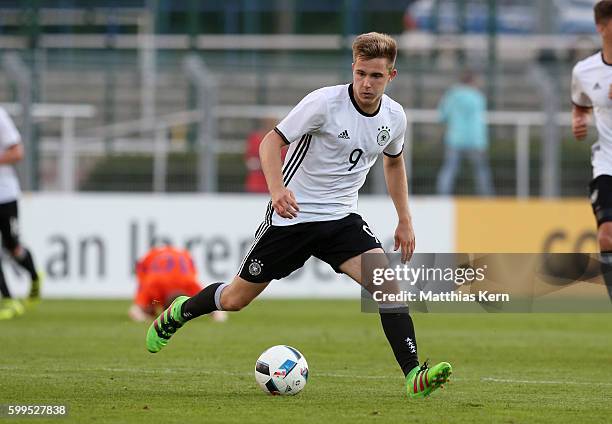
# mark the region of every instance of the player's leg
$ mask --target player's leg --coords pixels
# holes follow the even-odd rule
[[[23,313],[24,309],[19,300],[13,299],[10,292],[6,281],[4,275],[3,270],[0,264],[0,293],[2,297],[0,305],[0,320],[4,320],[13,318]]]
[[[404,374],[407,375],[413,369],[419,365],[415,331],[412,319],[408,312],[408,308],[405,304],[389,303],[379,303],[380,318],[385,335],[394,353],[396,359]],[[339,266],[340,270],[365,288],[368,292],[373,293],[374,287],[368,286],[362,277],[362,254],[347,260]],[[365,252],[369,257],[370,262],[379,262],[371,264],[373,268],[378,268],[383,269],[388,267],[388,261],[382,248],[376,248]],[[385,286],[385,291],[394,289]]]
[[[406,378],[406,389],[409,397],[414,398],[427,396],[447,382],[452,372],[452,368],[448,362],[441,362],[430,368],[426,361],[421,367],[418,360],[416,338],[413,321],[405,304],[391,303],[379,303],[380,317],[384,332],[397,360]],[[373,288],[368,285],[362,275],[362,266],[363,254],[346,260],[339,268],[372,294]],[[375,268],[388,268],[388,262],[382,249],[373,249],[364,253],[370,255],[369,260],[377,263],[369,263]],[[397,293],[399,289],[394,281],[384,282],[394,287],[387,287],[385,292]]]
[[[29,250],[20,243],[19,238],[18,211],[18,205],[16,200],[15,201],[0,205],[3,218],[8,219],[9,228],[5,239],[3,232],[3,244],[6,250],[9,251],[13,259],[23,268],[28,272],[31,280],[31,286],[29,295],[29,299],[35,301],[40,298],[40,277],[36,270],[32,254]]]
[[[33,257],[29,249],[20,244],[18,244],[14,249],[10,250],[11,254],[14,260],[23,268],[27,271],[33,283],[32,291],[38,291],[40,287],[34,287],[34,282],[38,283],[39,279],[39,275],[36,270],[34,262]]]
[[[200,293],[203,288],[194,276],[193,278],[182,279],[178,287],[182,290],[176,297],[179,295],[186,295],[191,297],[196,295]],[[212,320],[216,322],[223,322],[227,321],[228,317],[228,313],[223,310],[215,310],[217,311],[212,311],[209,315]]]
[[[268,286],[269,282],[250,282],[237,275],[230,284],[218,283],[211,284],[204,288],[201,292],[185,301],[182,308],[182,318],[186,321],[218,310],[223,311],[239,311],[244,308],[249,304]]]
[[[314,255],[331,265],[337,272],[346,274],[372,294],[375,287],[368,285],[362,275],[362,254],[368,253],[373,268],[388,268],[388,261],[380,242],[363,219],[358,214],[352,214],[340,220],[324,223],[319,230],[322,238],[321,247]],[[417,347],[413,322],[405,305],[379,304],[380,318],[384,332],[398,362],[405,376],[418,365]]]
[[[600,251],[600,259],[603,278],[610,298],[612,301],[612,220],[601,224],[598,230],[598,240]]]
[[[372,283],[362,275],[362,262],[364,254],[368,254],[368,268],[387,268],[389,263],[380,242],[373,233],[366,222],[358,214],[352,214],[341,220],[329,222],[321,230],[325,235],[320,244],[322,247],[315,252],[316,256],[331,265],[336,272],[345,273],[372,294],[374,290]],[[379,309],[381,322],[385,335],[406,378],[409,396],[413,397],[426,396],[446,381],[451,372],[451,366],[446,363],[441,363],[428,370],[426,363],[419,367],[416,338],[413,321],[405,304],[399,303],[379,302]],[[385,291],[400,292],[396,281],[386,283]],[[418,382],[415,389],[414,381]]]
[[[264,290],[271,280],[283,278],[302,266],[310,256],[308,245],[312,239],[312,234],[308,230],[308,225],[298,224],[288,227],[274,227],[270,225],[260,226],[253,244],[243,260],[238,274],[233,280],[231,284],[217,283],[210,284],[193,297],[182,296],[176,299],[170,307],[154,320],[147,333],[146,343],[148,351],[155,353],[162,349],[171,337],[185,322],[217,310],[238,311],[244,308]]]
[[[217,310],[238,311],[245,307],[262,292],[272,279],[280,279],[301,268],[310,255],[308,246],[312,239],[308,224],[298,224],[293,226],[260,228],[258,235],[242,263],[238,273],[231,284],[217,283],[211,284],[185,302],[182,308],[182,319],[186,321]]]
[[[147,349],[152,353],[156,353],[164,347],[176,331],[188,321],[215,311],[239,311],[245,307],[253,300],[267,287],[268,283],[251,283],[237,275],[230,284],[220,283],[214,283],[207,286],[193,297],[180,296],[160,315],[154,320],[148,330],[146,340]]]
[[[362,256],[367,253],[371,268],[387,268],[389,263],[379,240],[373,233],[366,222],[358,214],[351,214],[345,218],[323,224],[320,230],[322,234],[321,248],[314,254],[320,259],[328,263],[337,272],[346,274],[371,293],[376,289],[362,274]],[[419,364],[414,326],[405,304],[399,304],[379,303],[380,318],[384,332],[400,367],[406,375]],[[393,287],[383,287],[385,290]]]
[[[24,313],[24,308],[20,300],[12,298],[1,264],[0,265],[0,293],[3,299],[0,308],[0,319],[9,319]],[[9,243],[11,239],[10,226],[10,217],[6,212],[6,208],[2,208],[0,204],[0,233],[5,249],[7,244],[6,239]]]
[[[10,299],[13,297],[12,296],[8,287],[1,264],[0,265],[0,296],[4,299]]]
[[[597,221],[598,229],[598,241],[600,252],[600,259],[602,275],[610,298],[612,301],[612,176],[606,175],[600,175],[589,184],[591,202],[593,211]]]
[[[3,245],[6,249],[7,243],[5,240],[9,240],[11,236],[10,216],[6,213],[6,209],[4,205],[0,204],[0,234],[2,241]],[[5,299],[11,299],[12,297],[5,278],[1,265],[0,266],[0,295]]]

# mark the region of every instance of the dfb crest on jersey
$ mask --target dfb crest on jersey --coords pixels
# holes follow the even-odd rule
[[[258,260],[257,259],[253,259],[249,265],[248,270],[251,275],[256,276],[260,274],[261,273],[263,264]]]
[[[378,132],[377,138],[377,142],[380,146],[384,146],[389,141],[390,137],[390,128],[385,126],[380,127],[382,128],[378,128],[379,134]]]

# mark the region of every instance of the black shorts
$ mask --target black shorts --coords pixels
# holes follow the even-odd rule
[[[597,225],[599,226],[605,222],[609,222],[612,221],[612,176],[608,175],[601,175],[591,181],[589,185],[589,189],[592,208],[597,221]]]
[[[6,203],[0,203],[0,232],[2,239],[2,244],[5,249],[13,251],[19,244],[18,214],[17,200]]]
[[[347,260],[375,248],[382,248],[380,241],[377,239],[361,216],[353,213],[342,219],[329,221],[300,223],[288,226],[268,226],[261,229],[239,270],[240,277],[247,281],[257,283],[267,282],[285,277],[303,266],[310,257],[314,256],[330,265],[337,273],[341,273],[339,266]]]

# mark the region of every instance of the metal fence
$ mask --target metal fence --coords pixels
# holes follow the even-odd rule
[[[175,128],[212,121],[226,123],[257,120],[271,117],[282,118],[289,110],[290,106],[219,106],[206,112],[199,110],[184,111],[155,118],[155,122],[132,121],[93,129],[77,136],[74,131],[74,120],[94,117],[95,108],[85,105],[49,105],[35,104],[33,116],[37,119],[60,119],[62,128],[61,137],[42,138],[40,155],[47,160],[54,160],[56,164],[55,172],[46,172],[43,186],[47,189],[65,191],[83,190],[144,191],[214,191],[216,186],[220,191],[243,192],[244,165],[243,158],[244,140],[223,138],[211,131],[206,131],[201,141],[206,149],[194,149],[187,143],[173,143],[171,135]],[[499,193],[523,198],[539,194],[541,175],[537,166],[540,138],[534,138],[547,120],[543,112],[490,111],[487,117],[489,125],[509,128],[514,137],[493,141],[491,150],[503,152],[503,161],[492,161],[494,174],[498,174],[496,188]],[[405,141],[405,159],[412,191],[422,194],[434,194],[435,180],[441,159],[442,145],[428,137],[418,138],[414,135],[428,125],[440,132],[437,110],[406,110],[408,124]],[[576,150],[580,152],[578,171],[584,181],[575,181],[576,188],[570,189],[558,179],[559,193],[567,195],[579,195],[588,178],[588,143],[576,143],[571,159],[576,159]],[[380,164],[371,174],[366,190],[371,193],[383,193],[385,189]],[[215,169],[232,162],[237,171],[232,179]],[[559,126],[568,126],[570,121],[569,113],[560,113],[556,118]],[[13,114],[19,114],[18,105],[10,104],[6,108]],[[431,147],[436,149],[437,161],[430,160]],[[177,173],[172,167],[172,160],[183,171]],[[460,185],[469,183],[469,177],[460,178]],[[124,164],[120,169],[112,165],[118,160]],[[469,195],[469,190],[464,187],[458,191]],[[190,180],[181,182],[172,180],[179,178]]]
[[[31,121],[32,188],[44,190],[119,191],[206,191],[243,192],[246,169],[243,157],[245,141],[249,133],[257,128],[262,118],[279,118],[308,92],[325,85],[341,84],[350,80],[350,54],[346,49],[349,37],[289,37],[278,45],[268,38],[252,37],[251,43],[271,43],[266,50],[225,48],[194,51],[165,47],[159,38],[136,36],[136,45],[122,49],[62,49],[58,46],[18,53],[28,71],[33,103],[45,105],[46,119],[40,115]],[[553,124],[560,129],[552,143],[561,147],[558,156],[545,152],[546,122],[553,114],[541,87],[544,80],[558,93],[558,109],[567,111],[569,106],[569,80],[572,60],[558,60],[538,74],[532,57],[515,55],[510,48],[509,55],[496,64],[493,95],[489,100],[492,141],[490,153],[496,194],[521,197],[546,195],[563,196],[583,195],[585,182],[589,179],[589,144],[572,142],[567,129],[568,115],[560,115]],[[429,195],[435,193],[435,180],[443,158],[442,131],[434,110],[444,91],[455,82],[461,67],[455,59],[457,46],[436,52],[414,48],[401,53],[397,64],[400,74],[389,87],[388,94],[406,107],[411,124],[408,132],[407,151],[413,193]],[[20,101],[16,82],[0,79],[0,101]],[[487,86],[487,61],[474,45],[467,44],[473,68],[480,70]],[[377,194],[385,190],[380,168],[376,168],[363,190]],[[469,168],[460,173],[456,192],[461,195],[474,194]],[[230,37],[207,40],[221,45],[235,41]],[[20,117],[21,130],[26,135],[27,126]]]

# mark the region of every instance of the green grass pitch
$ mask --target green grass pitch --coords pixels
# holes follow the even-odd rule
[[[421,360],[429,357],[432,363],[448,360],[454,367],[452,383],[425,400],[409,400],[404,393],[404,381],[384,337],[377,315],[359,313],[359,302],[323,300],[260,300],[220,325],[203,317],[187,324],[161,353],[150,355],[144,347],[145,324],[131,323],[126,316],[128,301],[47,301],[18,319],[0,322],[0,404],[68,404],[70,414],[64,418],[25,420],[34,422],[125,423],[252,423],[286,422],[291,423],[400,423],[478,422],[515,423],[608,423],[612,421],[612,318],[606,314],[476,314],[472,315],[414,314]],[[262,351],[275,344],[289,344],[304,352],[310,367],[310,379],[304,391],[295,397],[271,397],[257,387],[253,374],[255,360]]]

